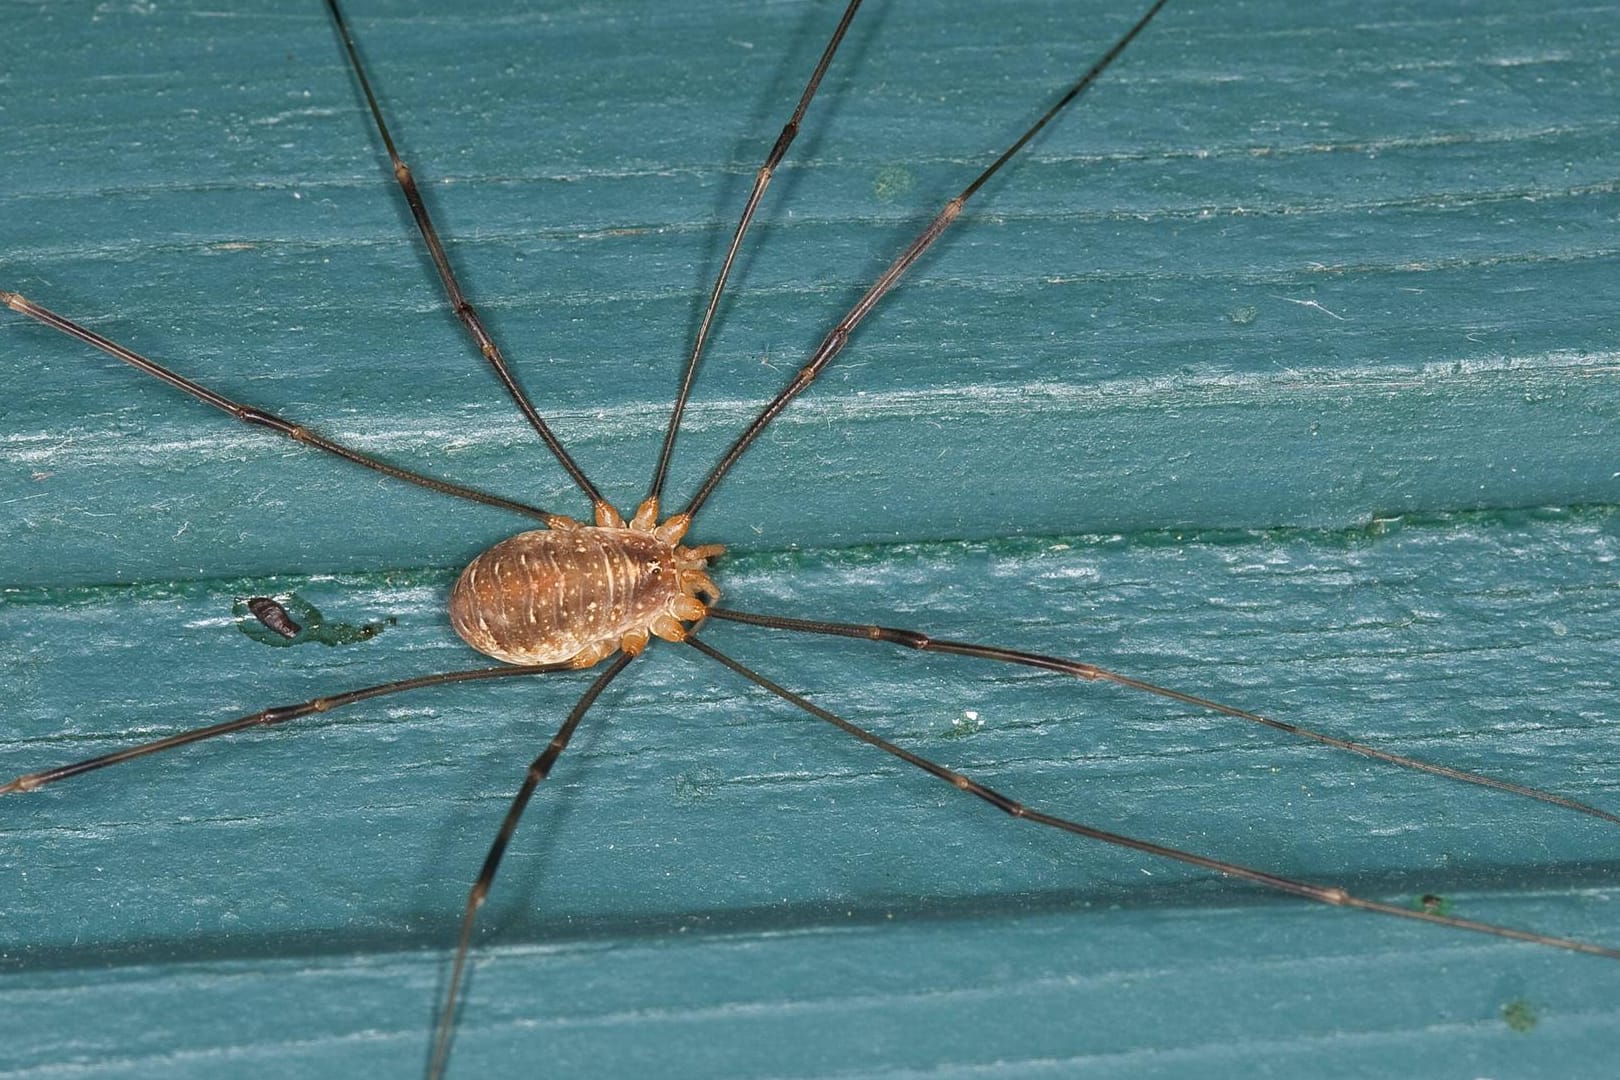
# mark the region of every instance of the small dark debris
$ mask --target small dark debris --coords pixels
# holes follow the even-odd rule
[[[247,598],[245,603],[249,611],[260,623],[286,639],[296,638],[302,631],[302,626],[296,622],[283,606],[272,598],[261,596]]]

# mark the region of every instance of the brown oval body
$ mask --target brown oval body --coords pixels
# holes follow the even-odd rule
[[[646,643],[649,633],[678,638],[683,632],[677,619],[701,617],[703,607],[692,598],[691,563],[686,551],[644,529],[577,526],[521,533],[488,549],[467,566],[451,592],[450,613],[453,628],[470,646],[487,655],[514,664],[576,663],[586,667],[622,647],[633,653]]]

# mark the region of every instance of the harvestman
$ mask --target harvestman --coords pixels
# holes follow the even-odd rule
[[[849,637],[1054,671],[1089,681],[1107,681],[1401,766],[1532,798],[1620,824],[1620,816],[1549,792],[1414,759],[1255,714],[1077,661],[988,645],[933,639],[913,630],[812,620],[722,608],[707,565],[725,551],[718,543],[689,547],[680,542],[719,483],[776,416],[836,358],[857,326],[957,217],[968,200],[1052,119],[1095,81],[1166,4],[1159,0],[1073,85],[934,217],[824,339],[799,372],[736,438],[679,513],[661,518],[660,506],[681,420],[717,308],[745,232],[861,2],[850,1],[787,123],[758,174],[730,242],[689,354],[651,484],[642,503],[628,520],[607,502],[558,440],[520,386],[457,280],[409,169],[397,151],[353,39],[335,0],[327,0],[332,17],[405,199],[456,314],[524,417],[592,505],[591,524],[396,466],[314,433],[295,421],[227,398],[14,293],[0,291],[0,303],[91,345],[238,419],[397,479],[535,519],[541,527],[499,543],[469,564],[451,593],[450,621],[466,642],[504,666],[424,675],[277,707],[79,762],[28,774],[0,786],[0,795],[26,792],[100,768],[251,727],[275,725],[363,700],[439,684],[563,672],[609,662],[575,705],[545,750],[530,766],[468,896],[428,1071],[435,1078],[445,1071],[476,918],[527,804],[600,694],[655,637],[686,645],[801,710],[1011,815],[1073,834],[1251,881],[1305,899],[1618,959],[1620,949],[1455,917],[1429,904],[1413,909],[1357,897],[1340,888],[1307,883],[1071,821],[1027,806],[853,724],[719,652],[693,633],[704,618],[713,617],[776,630]],[[286,615],[269,609],[270,628]]]

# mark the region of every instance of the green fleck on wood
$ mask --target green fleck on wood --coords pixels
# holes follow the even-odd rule
[[[1454,903],[1448,898],[1434,893],[1427,893],[1413,900],[1412,907],[1416,910],[1431,914],[1442,915],[1449,915],[1453,913]]]
[[[1535,1009],[1530,1002],[1520,999],[1505,1004],[1501,1010],[1504,1021],[1511,1030],[1523,1034],[1528,1033],[1535,1029],[1539,1021]]]
[[[392,617],[368,623],[329,622],[318,608],[294,592],[277,597],[238,598],[233,606],[239,630],[253,640],[263,644],[279,647],[312,643],[330,646],[350,645],[369,640],[397,621]],[[279,605],[297,631],[292,634],[284,633],[264,617],[253,610],[253,599],[270,600]]]

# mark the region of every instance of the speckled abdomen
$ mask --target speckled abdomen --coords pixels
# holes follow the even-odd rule
[[[450,613],[453,628],[474,649],[511,664],[573,663],[587,667],[620,648],[639,653],[651,634],[677,641],[685,635],[680,621],[701,618],[705,609],[693,594],[714,592],[700,552],[680,547],[648,528],[587,526],[571,523],[571,527],[538,530],[519,534],[488,549],[467,566],[451,592]]]

